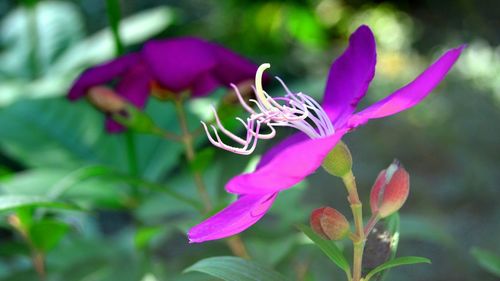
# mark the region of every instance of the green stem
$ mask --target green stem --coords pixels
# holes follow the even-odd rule
[[[119,29],[121,14],[120,4],[119,0],[106,0],[107,12],[108,19],[111,29],[115,46],[117,56],[124,54],[124,47],[123,42],[120,35]]]
[[[36,0],[32,4],[27,7],[28,15],[28,31],[30,39],[31,50],[29,56],[31,67],[31,73],[32,79],[37,78],[40,73],[40,69],[38,51],[38,43],[39,39],[37,19],[37,9]]]
[[[355,232],[352,238],[353,240],[353,274],[352,272],[353,281],[360,281],[362,272],[362,264],[364,247],[366,238],[364,232],[363,221],[362,208],[362,204],[359,198],[356,185],[355,178],[351,170],[350,172],[342,177],[344,183],[348,192],[348,198],[351,208],[353,215],[355,226]]]
[[[376,213],[372,215],[372,216],[369,220],[364,229],[365,236],[367,237],[375,226],[380,219],[378,213]]]
[[[43,252],[36,247],[31,238],[28,231],[26,226],[22,224],[20,219],[19,219],[18,215],[10,215],[8,218],[8,223],[19,233],[26,243],[30,250],[31,254],[32,263],[40,281],[46,280],[45,256]]]
[[[129,171],[129,172],[132,176],[137,177],[139,176],[139,172],[137,163],[137,158],[135,142],[135,137],[133,132],[129,130],[127,130],[124,134],[126,145],[126,152],[128,161]],[[134,195],[138,195],[139,191],[137,186],[133,186],[133,191]]]
[[[187,161],[190,163],[194,162],[196,156],[193,143],[193,137],[189,130],[183,104],[181,98],[174,101],[177,114],[182,132],[182,142],[184,145]],[[193,171],[193,176],[196,185],[197,191],[200,197],[205,208],[205,211],[208,212],[212,209],[212,204],[208,193],[202,178],[201,174],[197,171]]]
[[[139,185],[145,188],[159,192],[163,193],[179,201],[189,205],[195,208],[200,211],[203,210],[202,206],[196,201],[176,192],[169,189],[162,185],[152,182],[147,181],[142,179],[129,176],[125,175],[121,175],[124,181],[130,184]]]
[[[186,153],[186,157],[189,163],[195,161],[196,156],[193,141],[193,136],[188,127],[186,114],[184,108],[182,97],[178,97],[180,98],[174,99],[174,102],[182,133],[181,138],[185,148]],[[193,178],[194,178],[198,193],[203,204],[206,213],[212,211],[212,204],[203,180],[201,173],[197,171],[193,171]],[[235,255],[246,259],[250,258],[243,241],[240,236],[235,235],[225,240],[228,246]]]
[[[121,17],[121,9],[119,0],[106,0],[107,12],[108,19],[111,29],[113,37],[115,48],[115,52],[116,56],[121,56],[124,52],[124,46],[121,38],[119,29]],[[126,152],[128,161],[129,171],[131,175],[137,177],[139,174],[136,150],[134,133],[128,129],[124,134],[126,145]],[[133,192],[136,198],[139,192],[138,187],[133,186]]]

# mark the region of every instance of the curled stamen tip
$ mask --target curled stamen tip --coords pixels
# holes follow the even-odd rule
[[[258,67],[257,72],[258,73],[262,74],[265,70],[270,68],[271,67],[270,63],[264,63],[262,64]]]
[[[255,94],[257,98],[267,110],[273,107],[267,100],[267,98],[262,86],[262,80],[263,74],[265,70],[271,67],[272,66],[268,63],[263,63],[265,64],[260,65],[256,72],[255,79]]]

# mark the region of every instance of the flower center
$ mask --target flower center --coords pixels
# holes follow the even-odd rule
[[[259,139],[272,139],[276,134],[275,126],[288,127],[292,127],[306,134],[311,138],[320,138],[332,135],[335,131],[332,124],[327,115],[319,104],[309,96],[300,92],[296,93],[291,92],[282,80],[276,76],[276,78],[282,85],[286,93],[283,97],[272,98],[262,87],[262,77],[266,69],[270,68],[270,64],[266,63],[261,65],[257,70],[255,80],[255,87],[253,87],[256,98],[248,101],[256,105],[257,110],[255,110],[245,102],[238,89],[234,84],[230,84],[234,89],[239,101],[242,106],[250,115],[244,122],[240,117],[236,119],[242,123],[246,130],[246,137],[242,138],[228,131],[222,124],[214,107],[212,108],[217,126],[211,125],[215,138],[213,138],[206,124],[202,122],[208,137],[211,143],[218,147],[235,153],[247,155],[253,152]],[[228,137],[241,145],[241,147],[237,147],[229,145],[223,142],[218,133],[218,129]],[[264,126],[269,129],[269,133],[262,133],[261,130]]]

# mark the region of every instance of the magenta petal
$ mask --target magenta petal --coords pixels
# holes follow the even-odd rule
[[[78,78],[69,91],[68,98],[71,100],[75,100],[85,96],[88,89],[94,86],[101,85],[109,82],[127,70],[131,66],[135,64],[138,60],[138,54],[128,54],[130,55],[125,55],[105,63],[90,68],[84,71]]]
[[[227,49],[217,44],[212,44],[213,50],[217,57],[218,62],[214,73],[218,78],[222,85],[222,86],[229,87],[231,83],[236,84],[240,82],[254,78],[256,72],[258,67],[250,61]],[[268,79],[267,75],[266,73],[264,80]]]
[[[335,127],[338,127],[345,122],[350,115],[354,112],[359,101],[363,98],[374,75],[376,62],[376,48],[374,36],[369,28],[363,25],[356,30],[351,36],[349,40],[349,45],[345,52],[332,64],[329,74],[322,105]]]
[[[274,156],[268,163],[256,169],[254,172],[240,175],[233,178],[225,185],[228,192],[239,194],[255,194],[272,193],[287,189],[300,182],[307,176],[311,174],[321,165],[323,160],[326,156],[348,130],[342,129],[331,136],[319,139],[310,139],[302,141],[285,148]]]
[[[212,50],[210,43],[204,41],[196,38],[187,38],[151,41],[145,44],[141,52],[155,79],[165,88],[174,92],[179,92],[188,90],[195,81],[203,74],[209,71],[215,67],[217,62]]]
[[[122,132],[125,128],[119,123],[108,116],[105,121],[105,128],[108,133],[118,133]]]
[[[305,140],[309,139],[309,137],[305,134],[301,132],[300,132],[286,138],[271,148],[263,154],[257,166],[257,169],[266,165],[277,155],[284,149],[292,145]]]
[[[118,84],[116,90],[119,94],[121,96],[131,103],[137,107],[142,109],[145,105],[150,93],[150,88],[152,80],[146,68],[143,64],[139,63],[128,69],[126,73],[122,75]]]
[[[225,48],[219,45],[196,38],[186,38],[152,41],[146,44],[141,52],[155,79],[159,82],[162,87],[174,92],[191,91],[192,96],[202,96],[211,92],[217,87],[223,86],[227,87],[232,83],[236,84],[242,81],[253,78],[258,67],[248,60]]]
[[[190,229],[188,233],[189,241],[192,243],[196,243],[228,237],[241,232],[254,224],[261,219],[272,205],[278,193],[272,193],[274,194],[243,195],[230,205],[218,213]]]
[[[218,87],[220,86],[220,82],[216,79],[212,73],[208,72],[204,74],[199,76],[197,80],[193,83],[191,95],[195,97],[203,96],[213,91]]]
[[[137,64],[130,66],[124,74],[122,74],[116,87],[117,93],[138,108],[143,109],[150,94],[150,89],[151,79],[145,66],[138,62]],[[107,132],[112,133],[117,133],[122,132],[125,128],[120,124],[108,116],[106,119],[105,127]]]
[[[421,74],[413,81],[387,97],[372,105],[360,112],[353,115],[349,121],[349,126],[354,127],[364,124],[370,119],[379,118],[394,114],[412,107],[417,104],[429,94],[444,78],[459,57],[465,46],[462,46],[457,48],[449,50]]]

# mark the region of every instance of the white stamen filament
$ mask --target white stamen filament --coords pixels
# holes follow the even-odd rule
[[[245,139],[232,133],[224,127],[213,105],[212,108],[215,118],[215,122],[217,126],[211,125],[215,138],[213,138],[206,124],[202,122],[204,128],[211,143],[220,148],[239,154],[247,155],[252,153],[255,149],[259,139],[272,139],[276,134],[276,130],[273,126],[288,127],[292,127],[306,134],[311,138],[319,138],[331,135],[335,132],[334,128],[327,115],[319,104],[309,96],[302,93],[295,93],[291,92],[282,80],[276,77],[287,93],[284,97],[273,98],[265,92],[262,86],[262,77],[266,69],[270,68],[270,64],[266,63],[261,65],[257,70],[255,78],[255,87],[253,87],[255,93],[256,99],[250,99],[249,102],[254,103],[258,110],[255,110],[245,102],[238,89],[235,85],[231,84],[241,105],[250,115],[245,121],[240,118],[236,118],[244,127],[247,131]],[[229,145],[223,142],[218,133],[217,128],[224,134],[231,139],[243,147],[237,147]],[[266,133],[261,133],[260,131],[262,124],[269,128],[270,132]]]

